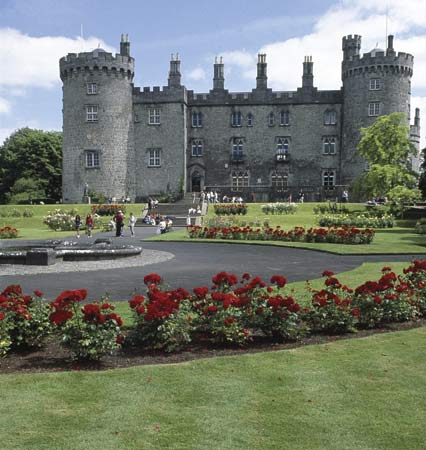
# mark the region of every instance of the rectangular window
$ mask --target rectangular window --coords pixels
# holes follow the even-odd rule
[[[201,157],[203,152],[203,145],[202,141],[198,140],[194,140],[192,143],[192,156],[195,157]]]
[[[242,190],[243,187],[248,187],[249,185],[249,178],[248,171],[233,171],[231,175],[232,182],[231,189],[233,191],[238,191]]]
[[[271,176],[271,180],[272,188],[279,192],[286,190],[288,186],[288,172],[284,172],[274,171]]]
[[[89,122],[97,122],[98,120],[98,106],[96,105],[86,105],[86,121]]]
[[[336,125],[337,118],[337,114],[336,111],[332,110],[326,110],[324,114],[324,125]]]
[[[233,112],[231,116],[231,125],[235,127],[240,127],[242,124],[242,113],[238,111],[239,112]]]
[[[192,127],[202,127],[202,114],[199,112],[196,112],[192,113]]]
[[[325,189],[333,189],[335,185],[335,170],[331,169],[327,169],[323,171],[322,176],[322,184]]]
[[[380,112],[380,103],[378,102],[370,102],[368,106],[368,115],[371,116],[379,116]]]
[[[154,149],[149,149],[149,157],[148,166],[151,167],[160,167],[161,165],[161,158],[160,160],[161,149],[156,148]]]
[[[285,126],[289,125],[289,111],[281,111],[280,114],[280,126]]]
[[[95,83],[87,83],[86,88],[87,86],[87,94],[92,95],[94,95],[98,93],[97,90],[97,84]]]
[[[268,113],[268,126],[274,126],[275,122],[275,117],[273,112],[272,111],[269,115]]]
[[[232,160],[236,161],[240,161],[243,160],[243,140],[241,139],[236,139],[233,141],[232,148]]]
[[[160,109],[156,108],[152,108],[154,109],[149,109],[149,113],[148,124],[153,125],[159,125],[160,123]]]
[[[323,154],[328,155],[332,155],[336,154],[336,138],[332,136],[328,137],[324,137],[323,140]]]
[[[247,116],[247,125],[248,127],[252,127],[253,125],[253,116],[250,112]]]
[[[381,88],[381,79],[370,79],[369,85],[369,89],[372,90],[380,90]]]
[[[97,168],[100,166],[99,151],[93,150],[89,150],[85,152],[85,160],[86,168]]]

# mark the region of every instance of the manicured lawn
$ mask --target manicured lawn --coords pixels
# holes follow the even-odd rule
[[[413,226],[407,227],[398,227],[376,230],[376,235],[372,243],[368,245],[346,245],[322,243],[281,242],[267,241],[266,245],[290,246],[288,247],[304,248],[339,254],[415,254],[426,253],[426,235],[420,235],[413,232]],[[262,223],[266,218],[272,228],[279,225],[285,229],[290,229],[300,225],[306,228],[317,226],[316,221],[317,216],[313,214],[314,203],[306,203],[298,206],[297,214],[290,215],[265,215],[261,213],[261,204],[249,204],[248,215],[236,217],[240,220],[248,223],[257,219]],[[158,236],[154,236],[148,240],[171,241],[244,243],[259,245],[265,245],[265,241],[239,241],[215,239],[189,239],[186,230],[178,230]],[[362,212],[366,212],[363,206],[358,204],[348,204],[349,209]],[[213,217],[213,211],[211,207],[207,217]],[[406,221],[400,224],[408,225]]]
[[[110,450],[170,449],[189,450],[287,450],[423,450],[426,394],[426,361],[423,343],[426,337],[426,329],[420,329],[343,341],[283,351],[200,360],[174,365],[138,367],[100,372],[1,375],[0,440],[5,450]]]

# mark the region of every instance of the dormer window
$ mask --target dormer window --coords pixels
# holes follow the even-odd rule
[[[332,110],[326,110],[324,114],[324,125],[335,125],[337,121],[337,115],[336,111]]]

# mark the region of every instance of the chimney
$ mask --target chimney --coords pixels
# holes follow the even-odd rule
[[[216,90],[223,90],[224,88],[224,66],[223,61],[221,56],[218,63],[218,60],[216,56],[215,58],[214,68],[213,89]]]
[[[420,127],[420,109],[418,108],[416,108],[415,111],[414,126],[419,127]]]
[[[171,87],[180,87],[181,85],[181,81],[180,64],[179,55],[180,54],[176,53],[176,58],[172,53],[170,63],[170,68],[168,82],[168,86]]]
[[[130,43],[128,38],[128,34],[125,35],[121,34],[120,51],[120,55],[130,57]]]
[[[386,53],[387,55],[391,55],[395,54],[394,48],[393,47],[393,43],[394,37],[393,35],[389,35],[388,38],[387,48]]]
[[[303,88],[313,88],[313,67],[312,56],[305,56],[303,64],[302,89]]]
[[[266,54],[258,54],[257,72],[256,85],[256,89],[267,89],[267,71]]]

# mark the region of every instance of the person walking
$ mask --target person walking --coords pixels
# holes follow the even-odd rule
[[[120,209],[114,217],[114,219],[116,226],[116,237],[124,236],[123,235],[123,230],[122,232],[123,226],[124,216],[121,210]]]
[[[130,213],[129,221],[128,225],[130,229],[131,237],[134,237],[134,229],[136,221],[136,217],[132,214],[134,213]]]
[[[86,227],[86,231],[88,238],[91,238],[92,236],[92,231],[94,224],[93,218],[91,214],[88,214],[86,217],[85,223]]]
[[[79,238],[80,238],[81,219],[80,215],[77,214],[75,217],[74,221],[75,223],[76,237]]]
[[[342,203],[347,203],[348,201],[348,191],[346,190],[344,190],[341,197]]]

